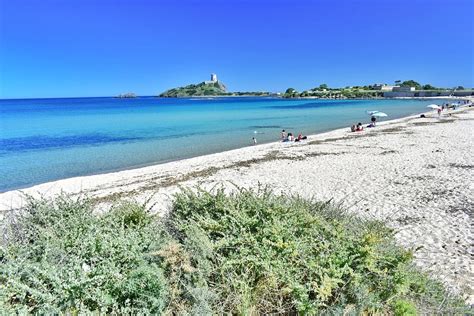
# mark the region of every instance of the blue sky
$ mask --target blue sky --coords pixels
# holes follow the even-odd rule
[[[330,86],[343,86],[412,79],[437,86],[474,86],[473,61],[473,0],[409,0],[387,1],[383,0],[309,1],[208,0],[204,1],[166,0],[161,1],[141,0],[0,0],[0,98],[95,96],[108,96],[129,91],[142,95],[155,95],[171,87],[207,80],[211,72],[215,72],[231,91],[265,90],[270,91],[282,91],[291,86],[302,91],[326,82]]]

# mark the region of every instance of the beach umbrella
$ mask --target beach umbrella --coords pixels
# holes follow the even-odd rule
[[[375,113],[380,112],[378,111],[367,111],[368,116],[369,115],[373,115]]]
[[[388,115],[386,113],[380,112],[376,112],[370,115],[373,117],[387,117]]]
[[[431,104],[427,106],[427,108],[436,109],[436,110],[440,108],[438,105],[434,104]]]

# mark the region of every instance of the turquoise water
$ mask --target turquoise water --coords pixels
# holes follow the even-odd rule
[[[106,172],[142,166],[222,151],[251,145],[254,135],[260,143],[278,140],[282,129],[296,133],[311,134],[351,125],[359,121],[368,122],[365,110],[378,110],[389,114],[388,120],[426,111],[426,105],[434,101],[408,100],[290,100],[268,98],[164,99],[146,97],[133,99],[95,98],[6,100],[0,100],[0,192],[58,179]]]

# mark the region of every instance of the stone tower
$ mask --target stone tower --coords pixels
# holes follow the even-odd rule
[[[217,82],[218,81],[217,76],[216,74],[212,73],[211,74],[211,82]]]

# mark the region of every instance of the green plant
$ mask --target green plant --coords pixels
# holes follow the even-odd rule
[[[421,84],[413,80],[406,80],[408,81],[403,81],[400,85],[400,86],[407,87],[415,87],[416,90],[420,90],[421,88]]]
[[[159,248],[166,238],[156,221],[146,212],[144,207],[130,203],[118,204],[101,217],[93,213],[91,204],[86,200],[73,200],[63,195],[54,201],[38,200],[30,200],[28,205],[17,215],[6,231],[7,238],[2,246],[0,272],[0,309],[12,312],[23,312],[44,314],[85,312],[123,313],[158,312],[165,308],[168,295],[167,282],[157,259],[149,254]]]
[[[415,307],[411,302],[404,300],[398,300],[393,304],[394,314],[396,316],[413,316],[417,315],[417,311]]]
[[[241,189],[231,195],[219,190],[212,192],[186,190],[176,195],[172,208],[165,218],[152,217],[144,205],[128,202],[119,202],[103,213],[95,214],[93,205],[85,199],[73,200],[65,195],[52,200],[30,200],[25,208],[5,220],[0,255],[0,310],[7,314],[91,314],[185,314],[198,315],[221,314],[385,314],[410,315],[418,312],[422,314],[462,314],[467,310],[461,299],[449,296],[440,283],[431,280],[412,265],[412,253],[394,244],[393,231],[380,222],[365,220],[345,213],[330,203],[310,201],[298,197],[278,196],[265,189],[254,191]]]
[[[221,189],[214,194],[201,191],[196,192],[188,191],[178,194],[167,222],[174,236],[194,256],[192,261],[211,291],[221,298],[212,308],[221,312],[234,311],[244,314],[255,313],[297,313],[314,314],[344,309],[348,306],[359,313],[382,313],[391,310],[391,301],[397,298],[411,297],[411,253],[393,244],[393,232],[380,222],[368,221],[348,215],[328,203],[308,201],[297,197],[276,196],[265,190],[258,192],[243,190],[227,196]]]

